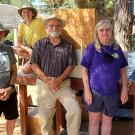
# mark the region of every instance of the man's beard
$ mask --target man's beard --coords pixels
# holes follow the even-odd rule
[[[55,37],[53,38],[57,37],[60,37],[61,33],[62,32],[48,32],[48,33],[50,37]]]

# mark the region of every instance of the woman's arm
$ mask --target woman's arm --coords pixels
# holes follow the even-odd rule
[[[128,83],[127,78],[126,69],[125,68],[121,68],[120,70],[121,80],[122,85],[121,92],[121,96],[120,97],[122,104],[125,104],[127,102],[128,98]]]
[[[6,88],[0,89],[1,97],[0,95],[0,100],[5,101],[9,98],[9,97],[15,90],[14,82],[15,82],[17,74],[17,67],[15,63],[12,67],[11,74],[11,79],[8,87]]]
[[[82,78],[84,86],[84,89],[85,101],[89,104],[93,103],[92,102],[92,95],[89,84],[88,70],[88,69],[82,66]]]
[[[30,53],[31,55],[32,51],[30,48],[24,46],[23,41],[23,39],[22,38],[18,36],[17,39],[17,47],[14,47],[14,50],[16,54],[24,58],[30,58]]]

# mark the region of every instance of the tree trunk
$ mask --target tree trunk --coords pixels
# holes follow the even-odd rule
[[[50,1],[53,5],[57,4],[61,4],[65,1],[63,0],[49,0],[49,3]]]
[[[115,0],[114,15],[114,29],[115,37],[120,46],[121,46],[122,50],[126,52],[126,51],[130,51],[131,49],[131,44],[132,28],[133,21],[132,16],[132,5],[131,1],[133,0]]]

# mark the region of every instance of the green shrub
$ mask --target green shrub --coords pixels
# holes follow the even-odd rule
[[[14,42],[14,35],[13,31],[10,31],[10,32],[6,38],[8,40]]]
[[[133,51],[135,51],[135,32],[132,36],[131,40],[132,44],[131,49]]]

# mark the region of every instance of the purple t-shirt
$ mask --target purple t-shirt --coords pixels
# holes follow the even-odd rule
[[[123,52],[122,51],[120,47],[119,47],[116,49],[115,50],[113,45],[107,46],[102,45],[101,50],[100,52],[96,51],[94,44],[90,44],[87,48],[82,59],[81,65],[87,68],[88,69],[89,79],[90,88],[94,90],[103,95],[111,95],[117,92],[118,92],[118,82],[120,78],[120,69],[126,67],[128,64]]]

